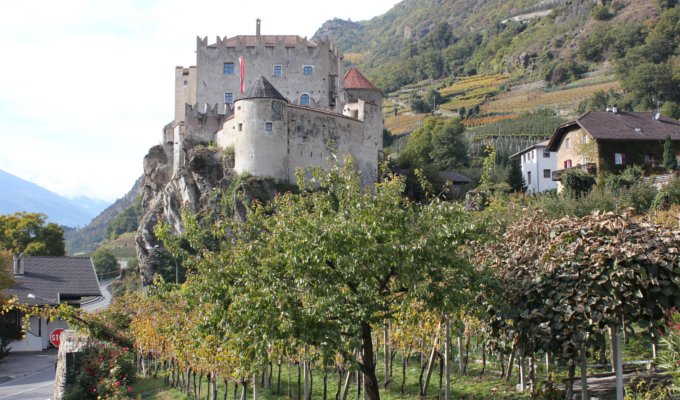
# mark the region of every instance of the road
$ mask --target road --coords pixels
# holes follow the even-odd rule
[[[0,400],[20,399],[25,400],[47,400],[51,399],[53,395],[54,373],[54,366],[49,366],[38,371],[31,375],[15,379],[0,385]]]
[[[102,282],[100,286],[100,290],[103,295],[98,299],[89,303],[82,305],[82,309],[88,312],[92,312],[100,310],[106,308],[110,303],[111,299],[111,295],[109,291],[109,288],[111,284],[110,281],[107,283]]]

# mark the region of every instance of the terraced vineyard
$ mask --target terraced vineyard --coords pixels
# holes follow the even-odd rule
[[[542,81],[516,86],[509,91],[501,94],[491,101],[481,106],[482,113],[515,113],[526,112],[541,108],[553,108],[563,113],[572,113],[581,101],[588,98],[598,91],[621,90],[620,84],[612,78],[610,81],[595,80],[591,77],[577,81],[570,85],[560,89],[554,90],[547,89]]]
[[[482,104],[488,99],[496,95],[500,90],[500,86],[509,79],[509,75],[503,74],[496,74],[494,75],[480,75],[461,79],[452,85],[439,90],[442,95],[447,101],[441,105],[441,108],[451,111],[456,111],[462,107],[469,108]]]
[[[411,132],[416,129],[422,125],[422,121],[427,114],[401,114],[403,115],[392,116],[385,119],[384,127],[390,131],[392,135],[397,135],[405,133]]]

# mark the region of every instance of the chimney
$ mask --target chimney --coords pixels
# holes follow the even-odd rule
[[[14,275],[24,275],[24,265],[23,254],[19,254],[19,255],[14,254],[13,257],[13,271]]]
[[[618,105],[614,105],[612,108],[612,112],[615,114],[617,114],[618,111],[617,106]]]
[[[258,17],[256,20],[256,35],[259,40],[261,33],[261,21]]]

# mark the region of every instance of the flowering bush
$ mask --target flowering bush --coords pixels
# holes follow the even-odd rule
[[[133,354],[128,348],[105,344],[89,347],[82,356],[80,364],[75,366],[77,373],[74,382],[67,386],[64,400],[128,399],[132,390],[131,386],[136,374]]]

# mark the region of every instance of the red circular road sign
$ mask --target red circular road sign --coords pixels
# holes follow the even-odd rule
[[[60,343],[60,335],[65,330],[61,328],[57,328],[52,331],[49,337],[49,339],[50,343],[56,347],[59,347]]]

